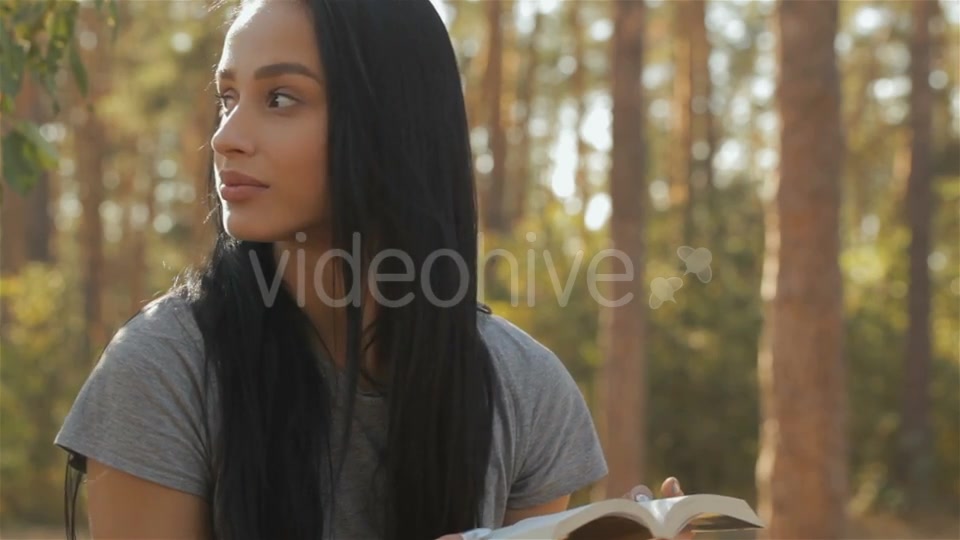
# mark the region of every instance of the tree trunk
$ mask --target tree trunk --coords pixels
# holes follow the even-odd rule
[[[0,232],[2,232],[2,248],[0,248],[0,270],[4,276],[18,273],[28,259],[29,244],[28,239],[28,230],[33,221],[30,217],[30,213],[34,206],[33,198],[30,193],[22,195],[3,181],[3,187],[2,214],[0,214]],[[23,86],[15,98],[14,110],[19,112],[18,116],[33,119],[40,90],[31,77],[26,77],[23,82]]]
[[[485,196],[482,201],[483,222],[485,231],[496,233],[505,232],[504,204],[506,160],[506,142],[502,111],[503,73],[503,44],[504,40],[503,21],[504,1],[486,2],[487,23],[489,39],[487,62],[484,77],[484,97],[489,108],[487,116],[488,144],[493,160],[493,167],[484,183]]]
[[[534,25],[529,37],[527,61],[523,75],[518,79],[517,100],[524,112],[517,120],[520,131],[520,137],[515,154],[516,160],[517,174],[513,181],[507,183],[507,187],[509,206],[509,225],[512,229],[517,225],[526,213],[527,194],[534,183],[531,177],[531,142],[530,127],[533,116],[533,98],[535,94],[537,70],[540,64],[540,56],[538,52],[538,41],[543,25],[543,13],[538,10],[535,16]]]
[[[26,237],[25,230],[27,226],[27,199],[8,185],[3,185],[2,211],[0,213],[0,263],[0,274],[7,276],[18,273],[27,260]]]
[[[52,180],[55,173],[47,171],[40,175],[27,197],[27,208],[28,216],[26,226],[26,258],[30,261],[49,263],[53,263],[52,241],[55,229],[53,218],[50,208],[53,193]],[[25,81],[23,91],[29,91],[32,95],[29,114],[32,121],[41,124],[49,120],[51,113],[44,100],[42,93],[32,78],[28,77]]]
[[[715,138],[713,116],[710,106],[712,95],[712,82],[710,77],[709,58],[711,50],[706,27],[706,0],[690,0],[689,22],[692,99],[691,104],[692,138],[690,175],[688,181],[688,197],[685,221],[685,238],[688,245],[696,244],[698,237],[700,211],[705,203],[709,205],[710,190],[713,180],[713,157],[715,150]]]
[[[691,148],[693,143],[692,118],[693,82],[692,51],[692,40],[689,27],[692,9],[691,0],[679,0],[672,3],[674,9],[673,54],[674,69],[673,92],[673,112],[672,116],[673,130],[672,153],[670,177],[670,204],[676,208],[685,208],[689,194],[689,182],[692,166]]]
[[[688,246],[695,242],[698,211],[698,194],[709,186],[712,180],[712,159],[714,142],[712,114],[709,107],[712,90],[709,67],[710,48],[705,25],[705,0],[679,0],[674,3],[674,58],[675,74],[673,90],[673,140],[670,177],[671,204],[682,210],[682,242]],[[694,148],[698,149],[705,144],[706,152],[701,155],[695,155]]]
[[[82,52],[82,59],[88,71],[90,84],[88,95],[80,100],[80,107],[84,107],[84,114],[78,116],[74,139],[76,162],[76,180],[79,187],[82,212],[80,229],[84,286],[85,349],[88,358],[95,359],[97,350],[106,344],[107,339],[103,309],[103,279],[104,267],[103,225],[99,209],[105,197],[103,181],[104,171],[104,159],[107,143],[104,139],[106,131],[98,115],[97,107],[100,100],[108,91],[109,77],[104,60],[109,41],[98,22],[96,13],[91,6],[81,10],[82,26],[97,33],[97,42],[94,50]]]
[[[929,26],[938,8],[934,0],[918,0],[913,3],[913,31],[910,45],[911,53],[910,73],[912,85],[910,100],[910,126],[912,134],[910,166],[906,197],[906,208],[911,238],[909,250],[908,326],[906,350],[904,361],[904,378],[900,428],[901,458],[900,480],[906,489],[906,500],[911,508],[916,508],[929,498],[932,468],[930,424],[929,385],[931,354],[930,317],[930,280],[927,262],[930,250],[931,217],[933,208],[931,185],[932,142],[933,128],[931,115],[933,96],[928,82],[932,52]]]
[[[106,335],[103,318],[103,277],[104,267],[103,226],[99,209],[104,199],[102,151],[103,146],[102,139],[105,131],[94,109],[90,109],[86,119],[78,128],[76,133],[77,179],[79,185],[82,210],[81,240],[84,273],[85,292],[84,311],[86,326],[87,349],[88,354],[95,354],[95,349],[105,344]]]
[[[763,419],[757,473],[759,509],[768,526],[761,535],[770,539],[823,539],[844,537],[847,486],[846,373],[843,354],[842,283],[839,265],[840,173],[842,168],[844,139],[840,122],[840,89],[834,47],[838,21],[838,3],[781,0],[777,8],[780,35],[778,99],[782,120],[780,138],[781,154],[779,184],[774,212],[768,212],[767,253],[764,266],[765,319],[759,361]]]
[[[53,263],[52,239],[55,228],[51,214],[50,205],[52,190],[51,181],[52,173],[46,172],[40,176],[27,197],[28,221],[26,229],[27,239],[26,243],[28,260],[38,262]]]
[[[591,190],[588,182],[586,161],[588,149],[586,141],[582,136],[581,129],[587,113],[585,100],[586,84],[584,29],[580,21],[581,7],[581,0],[570,0],[568,10],[568,23],[570,30],[574,37],[574,46],[573,55],[576,67],[571,77],[571,93],[576,105],[576,119],[574,125],[576,144],[575,168],[574,173],[576,192],[584,210],[589,202],[591,195]],[[587,238],[587,231],[585,221],[585,211],[582,211],[578,219],[579,232],[582,238]]]
[[[206,256],[213,243],[216,224],[207,220],[213,208],[208,195],[210,190],[208,184],[210,171],[213,165],[209,141],[215,129],[217,111],[211,106],[206,107],[195,116],[183,139],[183,165],[188,177],[192,179],[194,198],[191,204],[191,252],[199,254],[193,262],[197,264]],[[201,92],[200,103],[215,103],[205,87]]]
[[[858,239],[862,237],[861,223],[867,212],[868,204],[868,194],[871,190],[869,169],[874,161],[869,157],[879,143],[879,138],[888,136],[887,130],[876,130],[875,135],[869,139],[854,146],[852,139],[847,150],[849,158],[846,164],[845,175],[850,186],[849,207],[850,218],[847,223]],[[850,95],[852,110],[845,124],[851,126],[863,126],[868,113],[868,105],[875,102],[870,97],[872,87],[880,72],[880,62],[871,48],[858,63],[859,73],[855,76],[860,81],[854,94]],[[885,36],[873,37],[887,42],[896,38],[892,36],[894,25],[890,25],[888,29],[884,32]]]
[[[154,191],[149,180],[149,173],[145,172],[150,170],[149,164],[154,156],[145,156],[144,165],[137,171],[134,184],[134,198],[146,206],[146,218],[142,224],[131,225],[131,262],[132,266],[129,285],[130,291],[130,313],[134,313],[143,307],[151,297],[147,286],[149,270],[147,262],[148,250],[148,240],[155,215]]]
[[[142,279],[140,272],[142,266],[138,258],[137,247],[142,236],[141,229],[135,222],[135,217],[141,196],[138,192],[137,187],[138,166],[134,163],[124,169],[121,176],[117,197],[123,208],[122,233],[119,244],[121,251],[124,255],[118,266],[122,268],[122,275],[117,278],[126,283],[127,301],[117,308],[122,317],[128,317],[139,309],[138,304],[142,289],[139,285]]]
[[[612,210],[610,222],[611,248],[626,255],[632,266],[633,275],[626,281],[613,281],[605,300],[616,302],[633,295],[629,301],[618,307],[602,307],[599,339],[604,362],[599,395],[603,414],[599,422],[610,473],[600,490],[600,496],[619,496],[644,479],[647,401],[645,342],[645,299],[642,294],[644,279],[644,204],[646,197],[645,167],[644,112],[641,79],[643,67],[643,35],[645,20],[644,3],[631,0],[618,0],[615,4],[615,24],[612,47],[613,139],[610,191]],[[608,272],[619,273],[625,270],[618,261]]]
[[[48,204],[52,197],[51,179],[52,173],[44,171],[26,195],[22,195],[3,181],[3,195],[0,207],[0,275],[7,276],[18,274],[28,261],[47,263],[53,262],[52,241],[54,228]],[[15,110],[33,122],[43,122],[50,114],[45,110],[41,96],[41,90],[31,76],[23,80],[23,86],[15,99]],[[0,302],[0,320],[7,320],[9,316],[6,302]],[[0,334],[6,334],[1,329]]]

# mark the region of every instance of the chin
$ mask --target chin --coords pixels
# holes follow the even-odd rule
[[[271,223],[263,219],[262,216],[254,217],[225,213],[223,220],[223,226],[226,233],[233,238],[243,241],[265,243],[304,241],[310,238],[317,238],[320,232],[309,227],[299,226],[292,223]],[[303,231],[312,231],[308,233]]]
[[[223,224],[225,232],[230,236],[238,240],[252,242],[269,243],[279,241],[285,237],[282,231],[275,230],[265,225],[262,221],[258,222],[246,219],[239,219],[235,216],[232,217],[228,215],[224,217]]]

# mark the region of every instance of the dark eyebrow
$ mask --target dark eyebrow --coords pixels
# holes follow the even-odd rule
[[[281,62],[262,66],[256,69],[253,76],[257,80],[275,77],[286,74],[295,74],[309,77],[322,84],[321,77],[317,74],[302,64],[291,62]],[[235,80],[235,74],[233,70],[227,69],[220,69],[215,72],[218,80]]]

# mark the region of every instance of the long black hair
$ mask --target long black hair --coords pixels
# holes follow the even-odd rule
[[[360,238],[364,269],[375,252],[392,248],[407,255],[417,270],[417,279],[379,284],[383,298],[410,300],[399,307],[379,306],[373,328],[362,328],[363,305],[348,303],[345,309],[347,420],[351,419],[363,349],[375,343],[378,363],[387,369],[387,448],[382,464],[385,493],[379,524],[384,538],[424,540],[480,526],[485,492],[484,486],[490,454],[496,385],[493,362],[477,326],[477,208],[466,112],[456,59],[447,31],[429,0],[301,0],[310,8],[325,73],[329,136],[327,177],[332,247],[351,253],[354,234]],[[337,468],[330,455],[332,437],[341,437],[342,448],[349,448],[350,421],[341,433],[331,433],[331,396],[306,332],[305,316],[289,292],[282,289],[271,306],[263,301],[253,263],[259,264],[269,284],[276,272],[271,244],[236,240],[223,231],[219,199],[210,197],[219,234],[205,266],[187,277],[174,291],[188,299],[203,336],[208,374],[213,375],[222,424],[214,432],[212,518],[217,537],[226,539],[321,538],[332,515],[320,511],[324,500],[335,509]],[[346,260],[338,259],[343,291],[352,290],[354,278]],[[404,273],[406,268],[394,257],[381,263],[380,273]]]

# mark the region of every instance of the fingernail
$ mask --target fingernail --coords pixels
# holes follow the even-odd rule
[[[664,496],[671,496],[675,493],[678,488],[678,480],[674,477],[669,477],[665,482],[664,492]]]
[[[639,503],[648,501],[653,500],[648,495],[641,493],[639,493],[634,496],[634,500]]]

